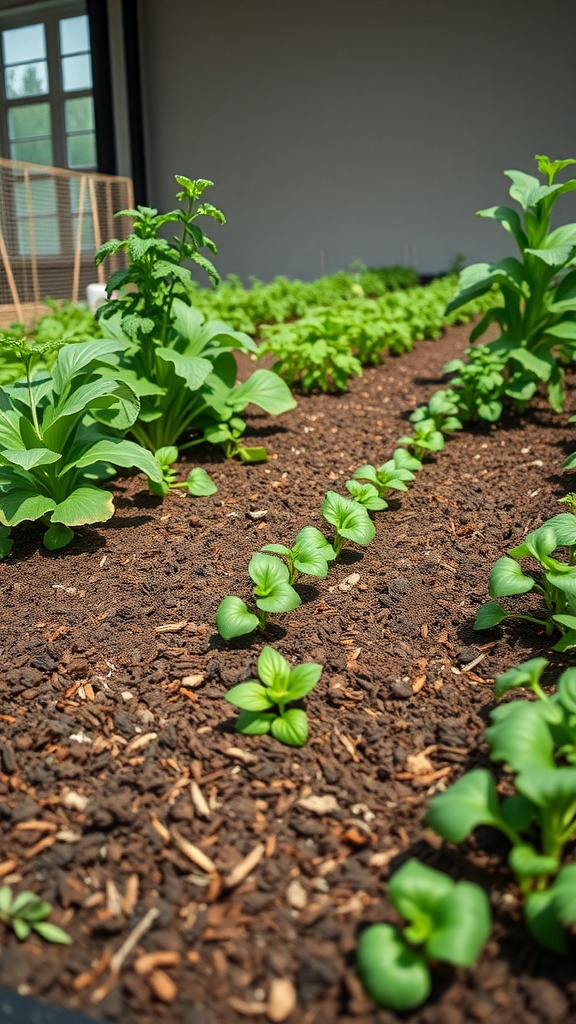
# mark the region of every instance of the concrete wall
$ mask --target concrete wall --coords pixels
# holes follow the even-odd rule
[[[475,210],[507,200],[504,168],[533,169],[535,152],[557,157],[576,156],[576,5],[573,0],[556,0],[549,11],[537,0],[161,0],[140,0],[141,36],[150,203],[164,209],[174,206],[174,172],[216,181],[209,199],[226,210],[228,225],[212,232],[220,247],[218,269],[269,278],[278,273],[310,278],[345,267],[354,257],[372,265],[410,262],[422,273],[442,271],[460,251],[470,260],[498,258],[509,246],[501,227],[474,217]]]

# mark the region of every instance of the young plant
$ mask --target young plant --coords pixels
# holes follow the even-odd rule
[[[447,314],[490,290],[497,284],[504,298],[504,306],[496,305],[489,308],[471,335],[471,342],[480,337],[492,323],[497,323],[500,333],[497,339],[488,343],[487,348],[505,358],[505,392],[514,401],[527,402],[541,380],[547,383],[549,403],[559,412],[564,404],[564,365],[573,361],[576,350],[576,270],[573,265],[576,248],[576,224],[565,224],[550,231],[551,214],[559,197],[576,189],[576,179],[558,184],[556,177],[575,160],[551,160],[545,156],[536,156],[538,169],[545,179],[544,185],[537,177],[515,170],[505,172],[512,182],[509,195],[521,206],[521,214],[512,208],[497,206],[479,211],[478,216],[497,220],[514,240],[519,250],[519,258],[507,257],[495,263],[482,263],[469,266],[460,275],[460,292],[448,303]]]
[[[561,513],[542,524],[539,528],[529,534],[523,544],[509,550],[508,555],[497,560],[490,573],[489,592],[491,597],[496,598],[524,594],[533,590],[539,594],[543,601],[544,619],[530,614],[508,611],[498,603],[493,601],[485,603],[478,611],[474,627],[478,630],[490,628],[508,618],[518,618],[543,626],[550,637],[556,628],[562,635],[553,650],[563,651],[576,645],[576,517],[571,513]],[[532,557],[540,566],[540,571],[533,574],[524,572],[518,560]],[[568,561],[561,561],[551,555],[559,547],[568,547]]]
[[[486,344],[466,349],[466,361],[455,359],[444,365],[444,373],[450,376],[450,391],[455,394],[458,408],[458,416],[462,422],[476,421],[497,422],[502,415],[504,398],[507,386],[504,374],[506,366],[505,356],[492,350]],[[517,380],[510,380],[518,394],[516,387]],[[526,400],[533,394],[533,389],[530,395],[526,394]]]
[[[249,735],[261,735],[270,733],[281,742],[293,746],[302,746],[308,738],[308,722],[306,712],[300,708],[287,707],[305,696],[316,686],[322,671],[322,665],[310,662],[302,663],[291,670],[287,661],[271,647],[264,647],[258,659],[257,668],[259,680],[251,680],[232,687],[226,695],[226,700],[240,709],[241,713],[235,725],[236,731]]]
[[[421,1005],[429,996],[431,989],[430,961],[442,961],[458,966],[469,966],[474,963],[491,930],[490,906],[487,895],[479,886],[465,881],[455,882],[444,874],[411,858],[391,877],[388,887],[389,897],[395,908],[409,923],[402,929],[386,924],[371,925],[361,935],[357,950],[357,972],[367,993],[377,1004],[398,1012],[403,1012]]]
[[[441,451],[445,448],[445,443],[443,433],[437,429],[436,425],[433,419],[427,418],[418,421],[414,426],[414,431],[412,435],[407,435],[398,439],[398,444],[408,446],[417,459],[422,462],[426,455],[433,452]]]
[[[154,454],[154,458],[161,470],[162,478],[160,482],[148,478],[149,487],[151,492],[163,497],[171,489],[185,488],[189,494],[196,497],[207,496],[216,493],[217,488],[205,470],[201,467],[195,467],[189,473],[185,481],[178,481],[178,473],[174,466],[179,454],[176,446],[169,446],[158,449]]]
[[[332,545],[336,558],[340,553],[345,539],[363,546],[368,545],[373,539],[375,535],[375,528],[366,509],[355,501],[344,497],[333,491],[328,491],[322,505],[322,513],[324,517],[335,529],[335,537]]]
[[[13,896],[11,889],[8,885],[2,885],[0,889],[0,921],[13,930],[18,939],[25,941],[33,931],[49,942],[69,945],[72,941],[71,937],[60,927],[47,920],[52,912],[52,905],[27,890]]]
[[[214,283],[219,278],[212,264],[199,250],[205,247],[215,253],[215,246],[196,223],[198,217],[209,217],[224,224],[224,215],[209,203],[199,201],[211,182],[202,179],[196,181],[177,175],[179,209],[160,215],[153,208],[141,207],[117,215],[133,217],[133,231],[126,239],[107,242],[96,253],[97,264],[121,251],[127,254],[130,266],[113,274],[108,283],[108,294],[119,288],[123,290],[119,298],[110,300],[97,311],[102,333],[123,340],[124,348],[119,368],[123,378],[141,398],[141,410],[130,432],[144,446],[153,451],[175,445],[190,430],[200,434],[187,445],[207,440],[223,444],[231,455],[251,451],[235,443],[245,426],[239,415],[251,402],[274,416],[296,406],[287,385],[269,370],[258,370],[244,382],[236,384],[237,366],[233,351],[257,352],[253,339],[220,321],[206,321],[202,313],[190,305],[194,296],[191,272],[182,264],[191,261],[205,270]],[[178,222],[181,232],[173,244],[158,236],[161,229],[168,222]],[[217,440],[207,432],[216,428]]]
[[[354,471],[353,478],[366,481],[374,487],[379,497],[383,499],[389,490],[407,491],[406,482],[412,482],[415,478],[414,472],[423,467],[421,462],[404,449],[399,448],[394,451],[392,458],[377,468],[369,464],[363,465]],[[383,507],[388,507],[386,502]]]
[[[419,407],[411,414],[410,421],[415,424],[430,423],[434,424],[434,429],[442,434],[462,429],[462,419],[461,419],[457,393],[451,389],[449,390],[439,390],[434,393],[427,404]]]
[[[231,595],[223,599],[216,612],[216,625],[221,636],[226,640],[252,632],[257,629],[263,633],[270,613],[282,613],[291,611],[301,604],[301,599],[290,583],[290,575],[288,567],[280,559],[257,551],[252,557],[248,567],[248,573],[254,585],[253,594],[260,615],[251,612],[244,602],[236,596]]]
[[[74,537],[74,526],[107,521],[114,513],[112,495],[95,484],[113,474],[112,466],[136,467],[157,483],[163,478],[160,467],[150,454],[138,445],[111,434],[100,423],[119,431],[128,430],[138,416],[139,400],[129,386],[112,375],[119,347],[117,341],[101,340],[66,346],[60,350],[51,375],[31,373],[32,352],[24,343],[21,353],[25,370],[25,379],[9,387],[0,388],[0,523],[8,529],[26,520],[41,520],[47,527],[43,545],[52,550],[66,546]],[[111,377],[99,375],[106,370],[110,371]],[[6,534],[3,530],[2,542],[5,550]]]
[[[387,502],[379,496],[377,488],[372,483],[366,482],[362,483],[356,479],[351,479],[346,482],[346,487],[354,500],[369,511],[378,511],[388,508]]]
[[[300,574],[324,578],[328,575],[329,562],[335,559],[336,555],[332,546],[318,529],[309,525],[301,529],[296,537],[293,547],[289,548],[279,544],[271,544],[263,547],[262,551],[275,553],[285,558],[289,572],[289,580],[292,585]]]

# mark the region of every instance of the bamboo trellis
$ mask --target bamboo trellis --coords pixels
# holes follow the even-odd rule
[[[92,282],[104,283],[107,276],[124,264],[121,254],[108,261],[106,267],[95,267],[94,252],[103,241],[113,237],[122,237],[128,229],[125,218],[114,219],[114,212],[134,206],[132,182],[130,178],[109,176],[92,172],[78,172],[0,158],[0,327],[6,327],[14,321],[22,322],[28,327],[46,311],[45,298],[78,302],[85,298],[86,285]]]

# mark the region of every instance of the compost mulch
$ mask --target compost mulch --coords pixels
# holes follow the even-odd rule
[[[378,519],[376,540],[365,550],[349,547],[325,580],[305,579],[298,586],[303,604],[291,615],[273,617],[265,638],[255,635],[225,644],[215,631],[214,614],[220,600],[230,592],[249,599],[248,559],[265,543],[289,541],[308,522],[323,528],[320,505],[326,489],[340,490],[355,467],[388,459],[411,411],[439,386],[443,363],[464,350],[470,329],[456,326],[439,341],[418,343],[413,352],[365,371],[344,396],[300,396],[297,409],[274,421],[262,415],[249,417],[250,437],[270,450],[269,463],[249,466],[225,461],[206,448],[193,450],[218,484],[218,494],[200,500],[173,491],[162,501],[148,494],[143,477],[120,477],[112,484],[118,514],[102,527],[84,527],[64,552],[46,552],[33,525],[17,529],[13,554],[1,564],[0,875],[17,889],[31,888],[55,905],[53,919],[73,935],[72,947],[58,947],[1,931],[0,985],[72,1010],[127,1024],[228,1024],[268,1019],[303,1024],[390,1024],[401,1019],[413,1024],[561,1024],[576,1019],[576,985],[571,958],[551,957],[535,947],[522,925],[517,893],[505,866],[506,846],[488,829],[460,850],[443,844],[422,824],[428,800],[473,765],[488,763],[481,735],[494,702],[492,681],[505,668],[550,649],[541,632],[512,625],[477,634],[471,628],[493,561],[560,508],[556,502],[570,487],[559,468],[574,442],[574,428],[538,400],[524,418],[456,435]],[[362,925],[396,918],[384,892],[388,874],[411,856],[486,887],[493,903],[494,931],[475,968],[436,970],[433,996],[426,1006],[401,1018],[368,1002],[354,974],[354,948]],[[311,738],[303,749],[284,747],[270,737],[244,737],[234,732],[235,711],[223,698],[229,686],[252,677],[264,642],[273,644],[293,663],[312,659],[325,665],[319,685],[306,700]]]

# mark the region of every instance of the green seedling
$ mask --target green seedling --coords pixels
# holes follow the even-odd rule
[[[216,622],[219,633],[226,640],[258,630],[263,633],[270,613],[283,613],[291,611],[301,604],[301,599],[290,583],[290,573],[286,564],[274,556],[258,552],[252,556],[247,572],[254,584],[253,593],[259,614],[252,613],[243,600],[233,595],[224,598],[216,611]]]
[[[241,439],[246,429],[246,424],[239,416],[232,416],[229,421],[215,424],[206,428],[203,437],[209,443],[221,445],[225,455],[228,458],[238,457],[243,463],[254,463],[266,461],[268,457],[267,448],[260,446],[246,446],[241,443]]]
[[[60,927],[48,921],[53,908],[50,904],[31,892],[25,891],[13,896],[11,889],[8,885],[0,886],[0,921],[12,929],[19,940],[25,941],[33,931],[49,942],[68,945],[72,942],[71,937]]]
[[[444,436],[440,430],[438,430],[433,419],[423,419],[414,424],[414,434],[404,436],[398,439],[398,444],[410,447],[415,457],[421,462],[427,454],[443,450],[445,446]]]
[[[462,418],[461,420],[457,393],[452,390],[437,390],[426,405],[420,406],[410,415],[410,421],[415,424],[428,423],[433,423],[435,430],[444,434],[462,429]]]
[[[536,156],[537,166],[545,181],[520,171],[512,170],[504,172],[511,180],[510,196],[521,208],[520,214],[513,208],[497,206],[479,211],[478,216],[495,220],[512,236],[519,250],[519,257],[507,257],[495,263],[481,263],[468,266],[460,275],[458,294],[448,303],[447,314],[482,295],[489,295],[494,285],[498,285],[505,305],[492,305],[472,332],[470,341],[475,341],[494,323],[500,330],[499,336],[485,346],[503,358],[505,385],[503,393],[522,406],[531,398],[541,380],[547,384],[549,402],[556,411],[561,411],[564,401],[564,366],[573,361],[576,350],[576,270],[573,265],[576,252],[576,224],[566,224],[549,230],[553,208],[561,196],[576,189],[576,179],[559,184],[555,179],[565,168],[576,163],[573,159],[552,161],[547,156]]]
[[[112,494],[97,486],[97,482],[114,474],[113,466],[138,468],[154,481],[161,482],[161,469],[150,453],[134,442],[124,440],[112,431],[127,431],[138,416],[140,404],[135,393],[125,382],[114,375],[120,344],[116,341],[99,339],[61,348],[51,374],[31,371],[32,352],[24,346],[21,351],[26,377],[13,385],[0,388],[0,523],[5,528],[0,539],[5,552],[7,540],[6,530],[26,520],[43,522],[47,528],[43,544],[52,551],[66,546],[74,537],[74,527],[107,521],[114,513]]]
[[[322,665],[310,662],[300,664],[291,670],[287,661],[271,647],[264,647],[258,659],[257,668],[259,680],[253,680],[233,686],[226,695],[226,700],[242,710],[235,726],[237,731],[247,735],[261,735],[270,733],[281,742],[293,746],[302,746],[308,738],[308,722],[306,712],[300,708],[287,707],[305,696],[316,686],[322,671]]]
[[[479,886],[465,881],[455,882],[445,874],[411,859],[390,878],[388,890],[391,903],[409,923],[402,929],[386,924],[371,925],[361,934],[357,951],[357,972],[367,993],[377,1004],[398,1012],[408,1011],[422,1004],[429,996],[431,989],[430,961],[442,961],[458,966],[469,966],[474,963],[491,930],[491,917],[488,897]]]
[[[375,488],[379,497],[384,499],[389,490],[407,491],[406,483],[415,480],[414,470],[420,469],[423,464],[404,449],[397,449],[393,454],[393,458],[377,468],[369,464],[364,465],[355,470],[353,477],[360,480],[365,480]]]
[[[444,365],[444,373],[450,376],[450,389],[456,396],[459,418],[464,422],[473,421],[497,422],[503,413],[503,397],[506,392],[506,380],[504,375],[506,364],[505,357],[483,344],[466,350],[467,360],[455,359]]]
[[[278,554],[286,560],[289,572],[289,580],[292,585],[300,574],[324,578],[328,575],[329,562],[335,559],[336,555],[332,546],[318,529],[308,526],[299,531],[292,548],[277,544],[263,546],[262,551]]]
[[[168,446],[159,449],[154,453],[154,457],[162,472],[162,478],[160,482],[148,479],[149,487],[151,492],[163,497],[170,490],[181,488],[185,488],[189,494],[196,497],[207,496],[216,493],[217,488],[205,470],[201,467],[196,467],[190,471],[185,481],[178,481],[178,473],[174,466],[179,454],[176,446]]]
[[[322,505],[322,513],[324,517],[335,529],[335,537],[333,543],[333,547],[336,557],[340,554],[345,539],[363,546],[368,545],[373,539],[375,535],[375,527],[364,507],[351,499],[345,498],[333,491],[328,491]]]
[[[378,489],[372,483],[366,482],[362,483],[357,479],[351,479],[346,482],[346,487],[354,500],[369,511],[379,511],[388,508],[387,502],[379,496]]]
[[[508,554],[497,560],[490,573],[489,592],[492,598],[521,595],[533,590],[541,596],[544,607],[544,619],[530,614],[508,611],[494,600],[481,606],[477,614],[474,628],[478,630],[490,628],[508,618],[516,618],[535,623],[544,627],[548,636],[552,635],[555,629],[563,634],[553,650],[563,651],[576,645],[576,516],[570,513],[562,513],[547,521],[528,535],[524,543],[510,550]],[[539,563],[540,571],[533,574],[524,572],[518,560],[529,557]],[[551,556],[558,547],[568,547],[568,561],[561,561]]]

